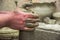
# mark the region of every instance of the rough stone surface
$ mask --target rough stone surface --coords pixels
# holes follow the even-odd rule
[[[56,24],[45,24],[47,25],[43,24],[39,24],[43,26],[39,26],[39,28],[36,28],[35,33],[35,40],[60,40],[59,36],[60,38],[60,25]]]
[[[45,30],[41,29],[37,30],[35,32],[35,40],[60,40],[60,33],[52,31]]]
[[[34,40],[35,38],[35,36],[34,31],[21,31],[20,34],[19,40]]]
[[[10,11],[15,9],[16,7],[15,2],[14,4],[14,0],[0,0],[0,10],[7,11],[7,10]]]
[[[45,28],[45,25],[44,28],[36,28],[35,31],[30,31],[30,32],[27,32],[27,31],[21,31],[20,40],[60,40],[60,31],[56,30],[57,28],[54,30],[54,29],[52,29],[52,28],[54,28],[54,26],[51,27],[51,29],[49,29],[50,27],[47,28]],[[52,30],[51,29],[52,29]]]

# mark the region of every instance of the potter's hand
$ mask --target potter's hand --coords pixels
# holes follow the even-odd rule
[[[9,24],[12,29],[23,30],[33,30],[34,28],[34,27],[38,26],[37,21],[39,21],[38,18],[38,16],[27,13],[29,14],[27,14],[23,12],[19,12],[19,13],[16,12],[15,16],[14,16],[10,22],[9,23],[11,24]]]
[[[33,28],[38,26],[38,22],[40,21],[38,15],[33,14],[32,16],[34,17],[30,18],[27,18],[25,22],[27,23],[25,25],[29,28]]]
[[[33,15],[35,14],[31,15],[34,17],[30,18],[27,18],[25,21],[25,26],[24,30],[30,31],[31,30],[35,30],[33,29],[39,25],[38,22],[40,21],[38,15]]]

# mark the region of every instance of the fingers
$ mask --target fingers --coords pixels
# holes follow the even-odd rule
[[[29,28],[33,28],[38,26],[40,24],[36,23],[26,23],[25,26]]]
[[[32,14],[33,18],[35,18],[35,19],[40,17],[36,14]]]
[[[41,22],[40,21],[40,19],[33,19],[29,18],[24,22],[29,23]]]
[[[38,26],[39,24],[36,22],[40,22],[39,16],[34,14],[32,14],[33,18],[26,18],[28,19],[24,21],[26,22],[25,26],[29,28],[33,28]]]
[[[33,28],[23,27],[25,28],[22,30],[27,31],[31,31],[35,29]]]

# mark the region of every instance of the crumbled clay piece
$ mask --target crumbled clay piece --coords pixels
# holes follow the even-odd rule
[[[52,19],[48,18],[50,17],[45,17],[47,18],[44,18],[44,22],[48,24],[55,24],[56,20]]]

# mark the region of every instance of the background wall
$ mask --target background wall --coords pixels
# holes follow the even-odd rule
[[[21,5],[28,3],[30,3],[31,0],[4,0],[0,0],[0,10],[7,10],[12,11],[10,10],[15,10],[16,6],[15,1],[19,2],[18,3],[18,6],[21,7]],[[57,6],[57,10],[60,11],[60,0],[56,0],[56,6]],[[45,3],[46,2],[48,2],[55,1],[55,0],[45,0]],[[38,0],[39,1],[44,2],[44,1],[44,0]],[[32,1],[32,2],[35,1],[37,0],[33,0]]]
[[[7,10],[12,11],[10,10],[15,10],[16,6],[15,2],[17,1],[18,3],[19,8],[22,4],[28,3],[26,2],[30,3],[29,2],[28,0],[0,0],[0,10]]]
[[[56,0],[56,3],[57,11],[60,11],[60,0]]]

